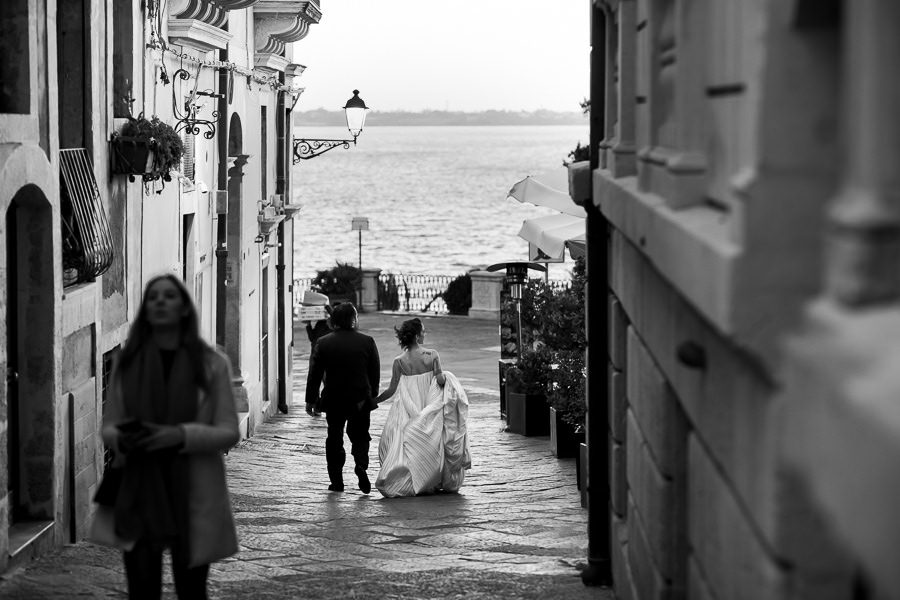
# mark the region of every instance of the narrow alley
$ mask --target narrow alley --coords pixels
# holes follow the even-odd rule
[[[445,368],[458,374],[469,392],[469,435],[473,466],[460,493],[385,500],[376,490],[366,497],[355,488],[351,467],[345,467],[346,492],[328,493],[324,453],[325,419],[304,414],[302,403],[309,347],[302,326],[295,331],[293,404],[288,415],[277,415],[229,453],[226,461],[241,549],[235,557],[212,565],[209,594],[214,598],[377,598],[381,599],[474,598],[553,598],[605,600],[612,597],[611,591],[584,587],[579,576],[586,557],[587,511],[581,507],[576,484],[574,459],[558,460],[550,454],[547,438],[529,438],[504,432],[498,409],[496,323],[464,318],[427,318],[428,345],[440,351]],[[84,597],[125,597],[125,581],[118,552],[84,542],[68,546],[0,579],[0,598],[42,599]],[[360,328],[376,338],[381,356],[383,386],[388,381],[392,357],[399,352],[391,329],[406,315],[362,314]],[[372,416],[371,478],[376,474],[378,437],[389,407],[382,406]],[[165,575],[167,597],[175,597],[170,574]]]

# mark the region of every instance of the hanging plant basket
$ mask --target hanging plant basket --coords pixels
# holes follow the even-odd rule
[[[154,172],[155,149],[156,143],[148,138],[134,137],[116,135],[111,139],[112,172],[116,174],[129,175],[132,182],[135,175],[142,175]]]
[[[175,130],[155,116],[147,120],[141,112],[137,117],[129,118],[119,131],[112,136],[111,143],[112,167],[113,173],[129,175],[129,180],[134,181],[134,175],[140,175],[145,183],[162,180],[162,186],[156,192],[161,193],[164,182],[171,181],[171,171],[179,168],[184,150],[183,141]]]

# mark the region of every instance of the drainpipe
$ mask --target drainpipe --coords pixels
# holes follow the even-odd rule
[[[608,221],[590,198],[585,204],[587,214],[586,231],[587,246],[586,267],[587,276],[586,305],[586,335],[588,340],[586,392],[588,408],[587,415],[588,471],[588,566],[582,573],[583,584],[610,586],[612,582],[612,569],[610,552],[609,434],[608,409],[607,360],[609,327],[607,305],[609,292],[608,281]],[[590,162],[591,174],[599,165],[599,144],[605,132],[606,36],[606,15],[600,3],[591,2],[590,109]]]
[[[277,326],[278,388],[277,393],[278,407],[282,412],[287,413],[287,376],[290,370],[287,364],[286,352],[285,309],[285,221],[278,224],[277,233],[276,294],[277,302]],[[276,194],[282,194],[282,203],[290,202],[285,190],[286,152],[286,129],[285,98],[286,92],[280,90],[277,94],[276,114]],[[284,73],[280,77],[280,82],[284,86]]]
[[[225,348],[226,285],[227,245],[227,197],[225,202],[221,202],[220,194],[216,192],[217,228],[215,252],[216,260],[216,328],[215,341],[218,346]],[[218,121],[217,125],[218,137],[218,169],[216,190],[221,191],[227,190],[228,152],[228,141],[229,137],[228,124],[228,82],[229,72],[222,69],[219,73],[219,93],[223,96],[218,99]],[[227,62],[228,56],[227,50],[223,49],[219,51],[219,61]]]

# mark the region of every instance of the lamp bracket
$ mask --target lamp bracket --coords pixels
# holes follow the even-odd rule
[[[293,164],[298,164],[300,160],[307,160],[320,155],[334,148],[342,146],[345,149],[349,149],[351,143],[356,144],[356,139],[349,140],[337,139],[300,139],[293,139]]]
[[[176,91],[177,86],[173,86],[173,113],[177,121],[175,128],[176,133],[183,131],[190,135],[200,135],[201,127],[205,130],[203,134],[204,138],[211,139],[215,136],[216,124],[219,114],[215,109],[211,113],[211,119],[202,119],[197,114],[200,107],[196,97],[201,96],[213,98],[220,98],[224,96],[209,90],[198,91],[199,73],[197,74],[194,87],[187,99],[183,103],[183,109],[180,105]],[[191,77],[187,70],[180,67],[173,76],[185,81]]]

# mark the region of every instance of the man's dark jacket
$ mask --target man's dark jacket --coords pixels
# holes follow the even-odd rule
[[[306,389],[306,404],[316,404],[320,411],[348,415],[357,411],[360,404],[366,409],[374,408],[374,399],[378,394],[380,374],[380,360],[374,338],[354,330],[338,329],[320,338],[315,345],[311,358]],[[325,384],[319,399],[319,388],[324,376]]]

